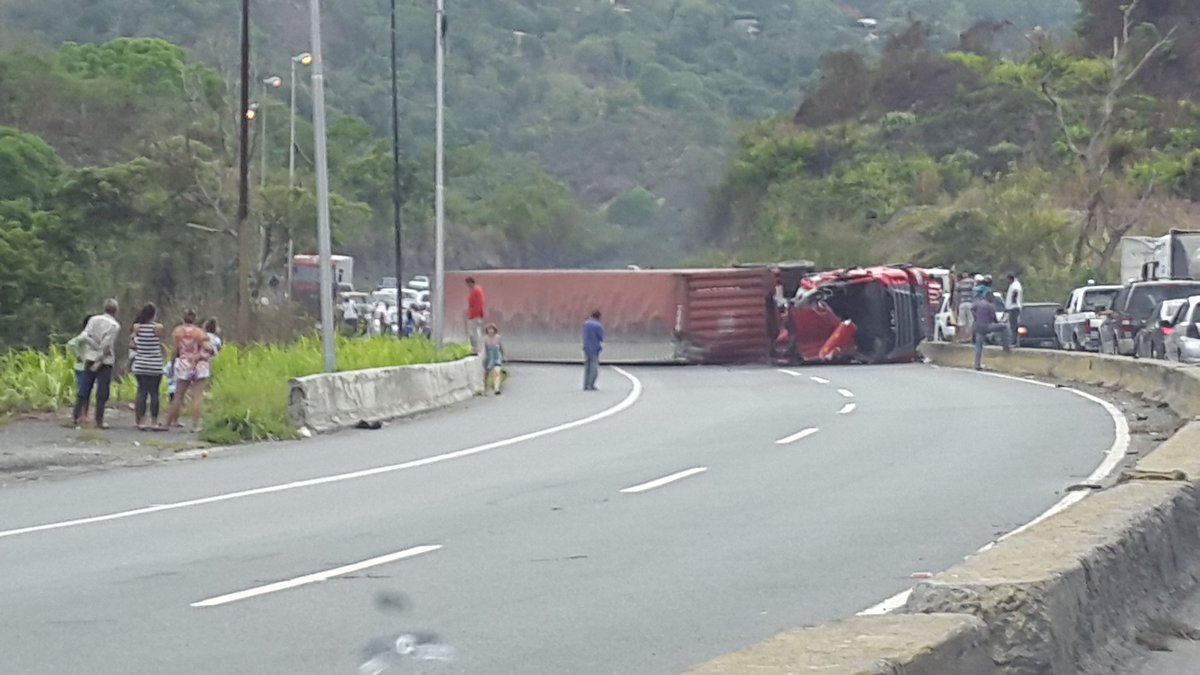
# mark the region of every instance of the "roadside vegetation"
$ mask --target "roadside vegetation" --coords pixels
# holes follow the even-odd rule
[[[924,265],[956,264],[971,271],[1022,273],[1030,298],[1062,300],[1070,289],[1088,280],[1117,281],[1119,239],[1126,234],[1161,234],[1171,227],[1195,228],[1200,124],[1200,90],[1189,72],[1200,61],[1194,5],[1180,1],[1083,0],[1075,38],[1063,41],[1041,31],[1019,31],[1001,22],[979,22],[950,50],[939,49],[932,26],[917,21],[888,41],[878,62],[853,51],[835,51],[822,58],[823,81],[809,90],[794,112],[743,128],[730,167],[713,194],[706,234],[713,251],[700,259],[715,264],[739,260],[809,258],[826,267],[901,260]],[[1015,37],[1026,45],[1019,53],[999,48]]]
[[[314,337],[306,337],[286,346],[255,345],[242,349],[228,344],[213,362],[213,378],[205,407],[204,424],[199,438],[212,443],[224,444],[295,437],[296,431],[287,421],[288,379],[323,372],[321,341]],[[58,346],[52,346],[48,351],[22,350],[0,354],[0,415],[29,412],[53,412],[69,408],[75,400],[74,359]],[[351,340],[339,337],[336,346],[339,371],[454,361],[465,357],[469,349],[463,345],[450,345],[439,351],[431,342],[422,338],[399,340],[385,338]],[[114,382],[112,402],[124,404],[133,401],[136,387],[132,377],[126,376]]]
[[[289,379],[324,372],[321,342],[317,337],[305,337],[288,346],[256,345],[243,349],[231,345],[224,348],[213,362],[212,396],[206,406],[201,439],[212,443],[225,444],[252,441],[294,438],[297,432],[288,422]],[[440,350],[431,342],[423,338],[398,339],[383,337],[366,340],[339,337],[336,345],[338,371],[342,371],[454,361],[465,357],[469,350],[465,345],[451,344]]]

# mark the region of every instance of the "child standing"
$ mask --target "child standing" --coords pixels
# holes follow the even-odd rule
[[[485,366],[485,371],[491,378],[494,394],[499,396],[501,392],[502,369],[504,358],[504,350],[498,327],[494,324],[488,324],[485,330],[484,344]]]

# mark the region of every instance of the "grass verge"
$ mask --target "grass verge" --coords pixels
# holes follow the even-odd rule
[[[199,438],[210,443],[225,444],[296,437],[287,419],[288,379],[323,372],[323,360],[320,339],[307,337],[288,345],[256,345],[242,349],[228,344],[213,361],[213,377],[205,404],[204,424]],[[73,357],[60,347],[53,346],[46,352],[27,350],[0,354],[0,420],[7,421],[10,414],[37,411],[55,412],[73,405],[76,393]],[[423,337],[401,340],[382,337],[368,340],[337,337],[336,350],[338,371],[454,361],[465,357],[469,350],[465,345],[450,345],[440,350]],[[113,383],[112,399],[117,402],[132,402],[136,392],[134,377],[126,376]]]
[[[287,420],[288,384],[289,379],[323,372],[322,346],[318,338],[303,338],[288,346],[258,345],[243,349],[228,345],[213,362],[212,396],[207,403],[200,438],[211,443],[224,444],[252,441],[292,438],[297,434]],[[455,361],[466,356],[469,350],[463,345],[450,345],[439,351],[429,340],[421,338],[398,340],[384,337],[366,340],[339,337],[336,344],[337,368],[339,372],[374,368]]]

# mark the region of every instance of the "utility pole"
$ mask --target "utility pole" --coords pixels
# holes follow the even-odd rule
[[[294,222],[295,182],[296,121],[296,91],[297,85],[296,76],[297,64],[308,66],[312,64],[312,55],[306,51],[291,58],[290,103],[288,185],[289,196],[288,200],[289,234],[287,248],[287,296],[291,298],[293,275],[294,239],[292,232],[292,223]]]
[[[320,296],[320,312],[324,370],[331,373],[337,369],[334,347],[333,304],[333,280],[330,223],[323,65],[320,29],[320,0],[310,0],[312,44],[312,84],[316,182],[318,210],[318,241]]]
[[[402,300],[403,276],[402,249],[402,213],[401,178],[399,136],[399,117],[398,94],[396,0],[391,0],[391,78],[393,181],[392,190],[395,242],[395,273],[396,281],[398,322],[400,326],[404,326],[404,320]]]
[[[445,313],[445,272],[444,249],[445,245],[444,218],[444,69],[446,20],[443,0],[437,0],[436,8],[436,99],[435,138],[436,148],[435,171],[435,283],[433,295],[433,335],[436,346],[440,349],[444,344],[446,320]]]
[[[238,332],[243,343],[250,340],[250,235],[248,227],[249,189],[249,107],[250,69],[249,0],[241,0],[241,33],[239,158],[239,197],[237,218],[238,272]]]

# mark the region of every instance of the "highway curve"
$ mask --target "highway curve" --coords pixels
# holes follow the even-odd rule
[[[942,569],[1045,511],[1100,464],[1114,440],[1114,422],[1102,406],[1065,390],[953,370],[917,365],[796,369],[668,367],[602,371],[601,392],[581,393],[577,368],[519,366],[505,394],[389,427],[215,454],[211,458],[0,489],[0,673],[351,673],[401,633],[433,634],[454,658],[400,663],[387,672],[472,673],[669,673],[765,638],[784,628],[847,617],[911,586],[913,575]]]

